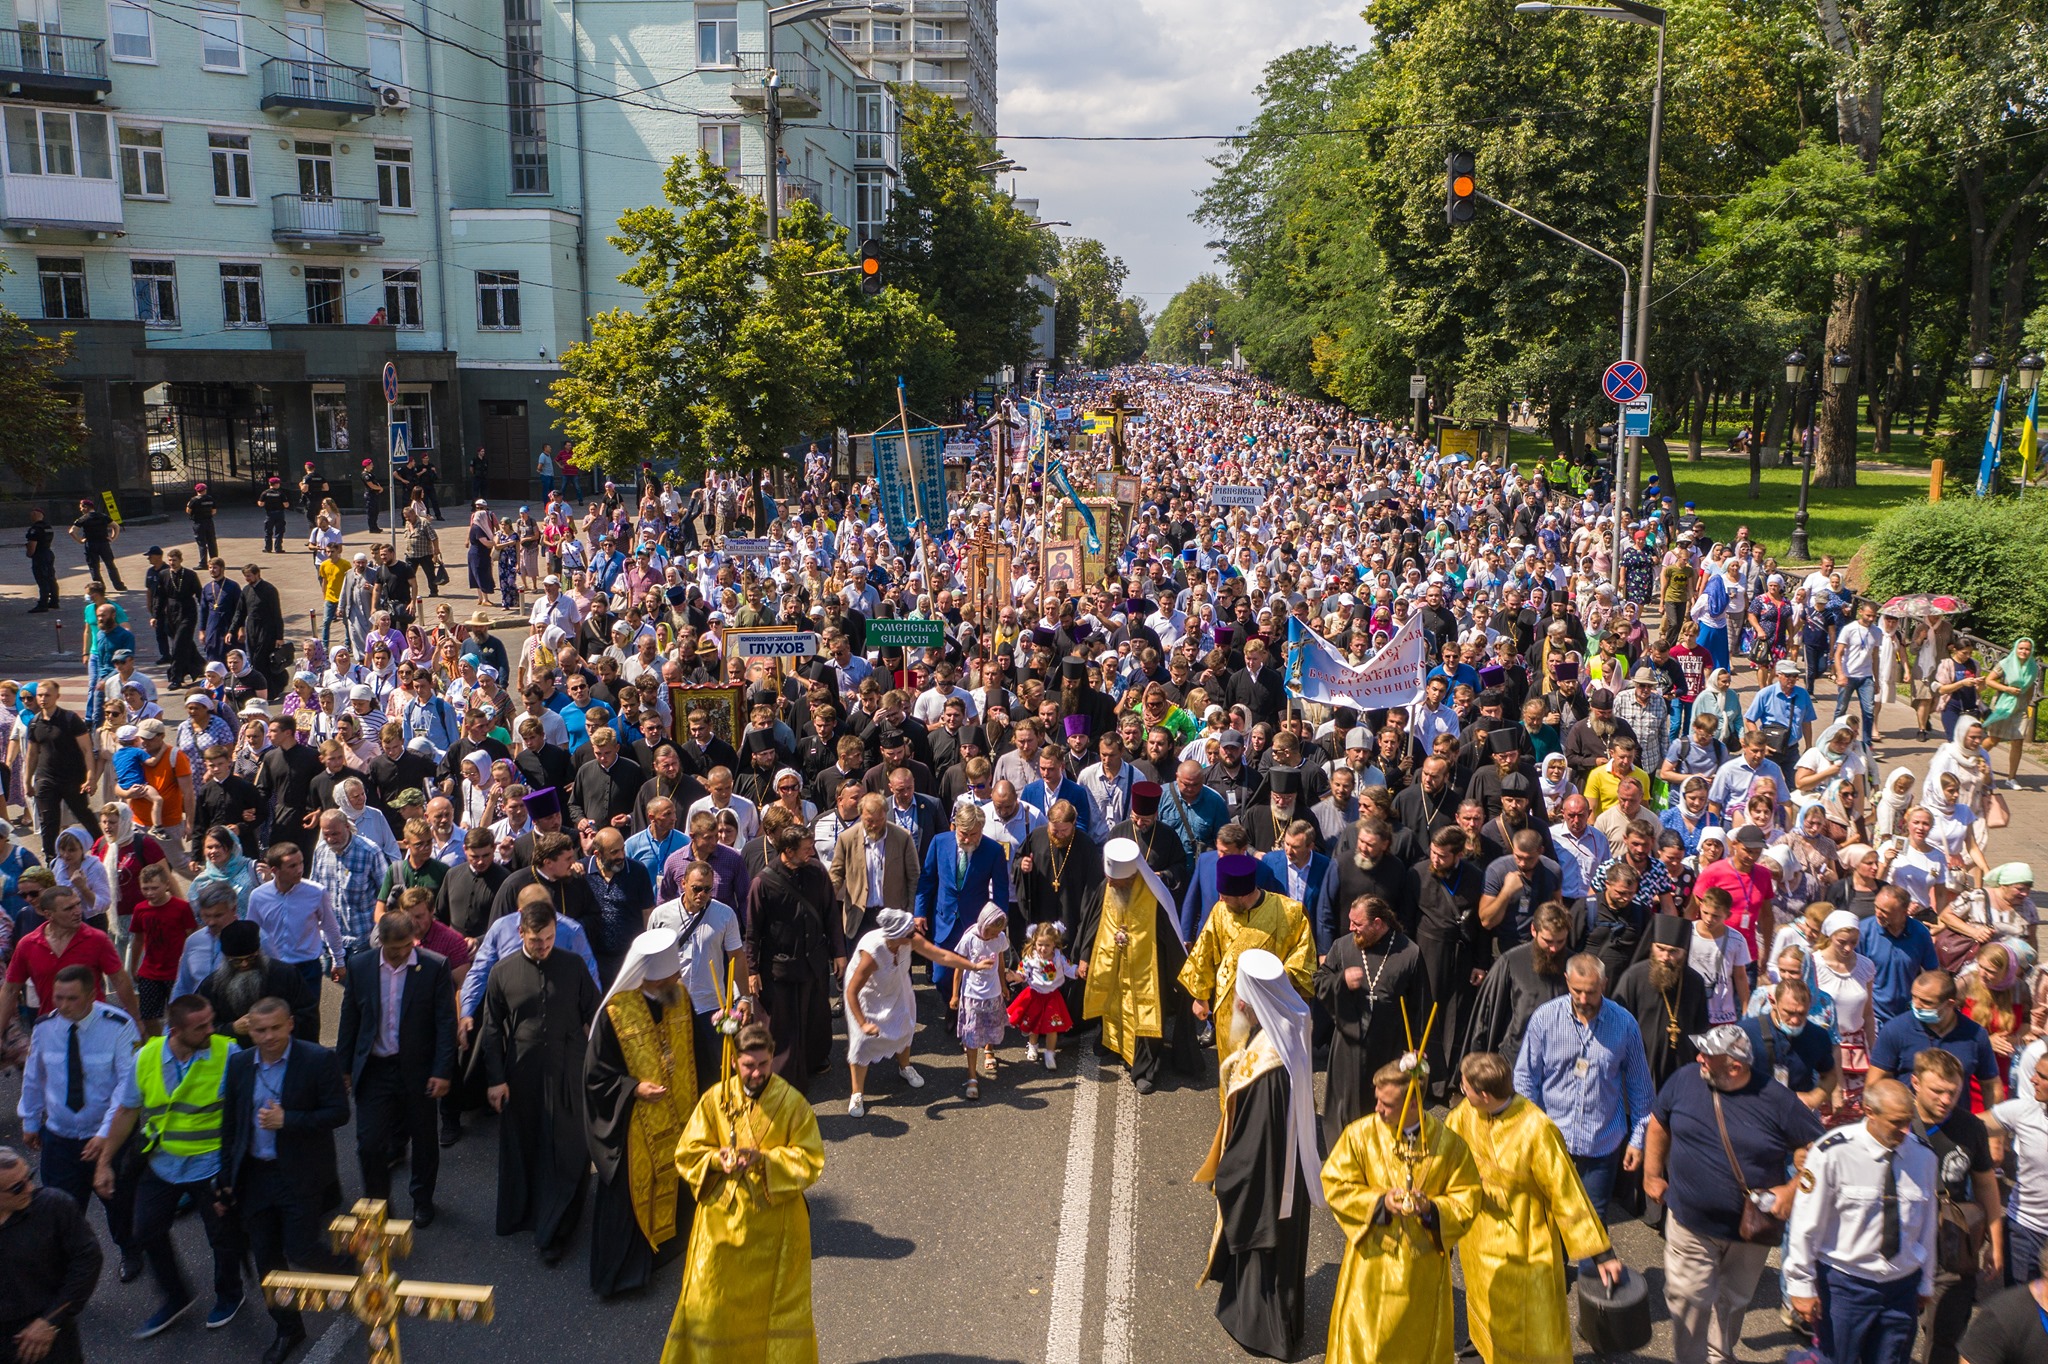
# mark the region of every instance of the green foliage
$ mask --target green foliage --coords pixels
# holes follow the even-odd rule
[[[1070,349],[1056,351],[1055,360],[1075,359],[1088,368],[1104,368],[1133,361],[1144,355],[1145,333],[1140,305],[1120,295],[1129,273],[1121,258],[1110,255],[1102,243],[1092,238],[1076,237],[1061,241],[1051,277],[1058,286],[1056,313],[1056,339],[1061,339],[1071,327]]]
[[[1908,592],[1941,592],[1960,596],[1972,605],[1972,625],[1985,636],[2004,643],[2022,635],[2048,639],[2048,579],[2037,570],[2041,544],[2048,543],[2048,499],[2036,497],[2021,499],[1963,497],[1908,507],[1883,520],[1869,540],[1866,560],[1871,594],[1881,599]]]
[[[1212,330],[1213,350],[1207,358],[1212,361],[1227,360],[1238,340],[1243,301],[1214,273],[1204,273],[1176,294],[1156,318],[1148,339],[1147,357],[1155,361],[1178,364],[1203,364],[1202,328],[1205,321]]]
[[[75,398],[59,386],[58,372],[71,361],[75,333],[66,331],[54,338],[43,338],[11,310],[0,306],[0,432],[0,467],[30,489],[40,487],[54,471],[81,463],[88,431]],[[12,273],[12,268],[0,261],[0,273]]]

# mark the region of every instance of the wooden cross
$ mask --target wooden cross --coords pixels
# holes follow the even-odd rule
[[[367,1327],[370,1364],[401,1364],[397,1318],[401,1315],[434,1321],[491,1322],[494,1307],[492,1286],[397,1279],[390,1269],[390,1257],[411,1254],[413,1222],[388,1218],[385,1200],[363,1199],[329,1225],[334,1252],[355,1258],[361,1268],[356,1276],[279,1270],[263,1276],[262,1285],[267,1301],[276,1307],[293,1306],[301,1310],[349,1310]]]
[[[1093,410],[1088,414],[1092,417],[1107,417],[1110,422],[1109,436],[1112,452],[1112,472],[1122,468],[1127,458],[1127,449],[1124,438],[1124,426],[1127,418],[1144,415],[1144,410],[1127,406],[1125,393],[1119,390],[1112,392],[1110,405],[1107,409]]]

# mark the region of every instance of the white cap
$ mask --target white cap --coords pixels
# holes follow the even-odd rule
[[[363,700],[375,701],[375,692],[368,684],[358,683],[351,686],[349,696],[350,701]]]
[[[116,731],[116,740],[120,743],[127,743],[139,741],[140,735],[136,725],[123,725]]]
[[[1105,871],[1109,877],[1119,879],[1135,875],[1142,860],[1141,848],[1135,840],[1124,838],[1116,838],[1108,841],[1103,848]]]

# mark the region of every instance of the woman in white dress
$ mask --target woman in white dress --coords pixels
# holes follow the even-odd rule
[[[894,1059],[905,1083],[915,1090],[924,1087],[924,1077],[909,1061],[916,1024],[916,1002],[910,973],[913,953],[960,971],[991,969],[994,962],[977,963],[932,943],[917,931],[911,914],[901,909],[883,909],[877,917],[877,927],[860,939],[847,970],[844,993],[851,1089],[847,1112],[852,1117],[863,1117],[866,1109],[863,1087],[869,1065],[888,1056]]]
[[[1842,1077],[1841,1102],[1828,1122],[1836,1126],[1862,1118],[1861,1090],[1869,1063],[1867,1047],[1871,1037],[1869,1006],[1876,969],[1873,960],[1859,953],[1860,925],[1854,912],[1836,909],[1821,923],[1825,941],[1813,957],[1814,984],[1834,998],[1838,1058]]]

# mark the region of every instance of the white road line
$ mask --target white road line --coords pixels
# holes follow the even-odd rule
[[[1083,1322],[1086,1295],[1088,1251],[1091,1231],[1096,1129],[1100,1091],[1096,1050],[1086,1041],[1080,1047],[1069,1140],[1045,1354],[1046,1364],[1063,1364],[1081,1358]]]
[[[1132,1304],[1135,1282],[1135,1218],[1139,1100],[1135,1088],[1126,1081],[1115,1082],[1116,1091],[1106,1275],[1106,1304],[1103,1322],[1102,1364],[1127,1364],[1131,1357]]]
[[[352,1316],[344,1316],[326,1329],[303,1358],[302,1364],[331,1364],[343,1347],[355,1333],[360,1323]]]

